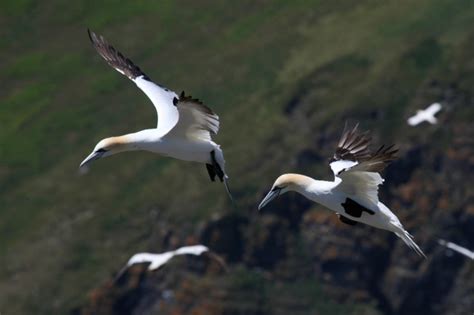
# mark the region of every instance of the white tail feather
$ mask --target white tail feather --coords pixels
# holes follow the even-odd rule
[[[419,246],[414,242],[413,237],[407,231],[402,229],[402,231],[398,232],[394,232],[398,237],[402,239],[405,243],[406,244],[419,255],[425,258],[426,260],[426,256]]]
[[[234,200],[231,193],[228,183],[228,177],[225,173],[223,180],[226,191],[232,203],[233,205],[235,201]]]

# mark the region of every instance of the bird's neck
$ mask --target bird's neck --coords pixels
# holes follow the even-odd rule
[[[304,175],[298,174],[287,174],[283,176],[285,176],[288,178],[289,186],[290,190],[297,192],[301,194],[305,195],[309,192],[314,190],[318,190],[319,187],[324,186],[324,183],[328,183],[328,182],[316,180],[310,177]]]
[[[319,203],[325,204],[324,200],[330,195],[332,190],[337,184],[336,182],[332,181],[317,180],[310,178],[302,185],[295,185],[292,190],[296,191],[304,196],[309,199]]]
[[[151,143],[157,143],[160,139],[156,134],[156,129],[148,129],[132,133],[127,134],[120,136],[110,138],[111,141],[119,146],[119,151],[127,151],[144,150],[148,150]]]

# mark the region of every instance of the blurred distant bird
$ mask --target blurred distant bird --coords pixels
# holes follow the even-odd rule
[[[472,260],[474,260],[474,252],[471,251],[454,243],[446,241],[442,239],[439,239],[438,242],[441,245],[446,247],[463,255],[471,259]]]
[[[432,124],[436,124],[437,120],[435,116],[442,108],[441,104],[439,103],[433,103],[427,108],[423,110],[418,110],[416,114],[408,119],[407,121],[410,126],[415,126],[419,124],[424,121],[426,121]]]
[[[216,261],[225,269],[227,268],[225,263],[223,259],[219,256],[209,251],[207,247],[203,245],[196,245],[192,246],[187,246],[179,248],[176,250],[162,253],[158,254],[148,253],[138,253],[133,255],[119,273],[118,273],[116,278],[118,278],[131,266],[137,264],[149,264],[148,269],[149,271],[157,270],[171,260],[173,257],[183,255],[192,255],[199,256],[206,253],[208,257],[213,259]]]
[[[284,174],[277,178],[270,191],[260,203],[259,210],[272,200],[280,195],[289,191],[295,191],[316,202],[336,212],[342,222],[351,225],[361,222],[377,228],[384,229],[393,232],[420,256],[426,257],[423,252],[413,240],[412,236],[405,230],[396,215],[378,199],[378,187],[384,180],[379,174],[391,161],[395,159],[395,155],[398,150],[393,148],[393,145],[388,147],[382,146],[375,152],[369,151],[370,139],[368,132],[360,133],[357,125],[352,129],[345,128],[330,165],[335,177],[334,181],[326,181],[316,180],[300,174]]]
[[[155,106],[158,116],[157,128],[148,129],[120,136],[103,139],[96,145],[92,153],[79,165],[82,169],[94,160],[125,151],[144,150],[186,161],[193,161],[205,164],[211,180],[215,181],[216,176],[223,181],[230,196],[230,192],[227,183],[228,176],[225,174],[223,153],[219,145],[212,141],[211,134],[217,134],[219,127],[219,117],[209,108],[200,101],[182,93],[178,95],[174,92],[154,82],[129,59],[116,50],[102,37],[88,30],[90,39],[94,47],[101,57],[111,66],[134,82],[149,98]]]

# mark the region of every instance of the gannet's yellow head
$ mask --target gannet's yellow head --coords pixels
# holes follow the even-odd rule
[[[284,174],[278,177],[274,183],[270,191],[264,198],[261,202],[258,207],[259,211],[262,208],[272,200],[281,195],[289,191],[299,191],[300,188],[308,186],[312,180],[311,178],[303,175],[297,174],[287,173],[289,174]]]
[[[121,136],[115,137],[106,138],[100,141],[95,147],[92,153],[84,159],[80,165],[80,169],[81,168],[85,167],[93,161],[108,156],[125,151],[129,150],[129,142],[126,136]]]

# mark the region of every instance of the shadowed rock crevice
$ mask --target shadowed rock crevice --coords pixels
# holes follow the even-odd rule
[[[211,221],[206,225],[201,233],[201,237],[200,238],[202,243],[211,248],[217,253],[221,255],[230,263],[240,262],[243,257],[245,249],[245,230],[250,222],[246,217],[238,215],[229,215],[215,220]],[[228,245],[232,243],[232,247]]]

